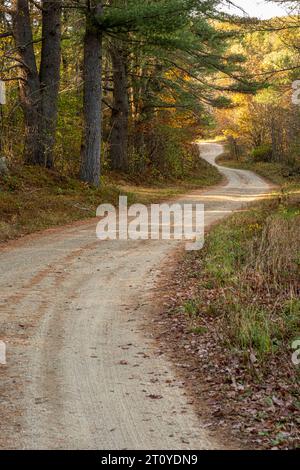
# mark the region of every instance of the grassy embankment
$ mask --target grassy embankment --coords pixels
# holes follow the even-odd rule
[[[201,336],[200,343],[207,345],[207,350],[211,352],[211,375],[219,375],[219,369],[230,370],[233,383],[225,375],[216,379],[217,387],[216,392],[226,418],[232,420],[236,413],[238,433],[245,431],[259,446],[276,447],[292,447],[300,445],[299,426],[300,397],[299,392],[299,366],[292,364],[292,343],[300,337],[300,176],[277,164],[238,162],[221,157],[219,163],[255,171],[280,186],[277,197],[255,204],[248,210],[235,214],[212,229],[201,252],[187,254],[183,262],[183,275],[188,279],[187,286],[194,285],[193,294],[188,293],[175,310],[185,317],[191,336]],[[233,390],[238,393],[233,398]],[[213,392],[213,379],[210,388]]]
[[[0,242],[51,227],[67,224],[77,220],[94,217],[97,206],[103,202],[117,204],[119,195],[128,195],[128,203],[139,202],[145,204],[167,199],[194,189],[198,189],[218,183],[222,179],[216,169],[201,160],[197,165],[196,171],[192,172],[182,180],[168,179],[152,182],[150,178],[145,180],[141,184],[137,184],[137,178],[123,177],[119,175],[107,175],[103,178],[101,189],[94,189],[75,179],[63,176],[58,173],[40,168],[25,166],[12,166],[8,176],[0,176]]]
[[[278,199],[256,205],[248,211],[235,215],[228,221],[219,226],[211,235],[209,243],[211,247],[210,255],[215,261],[208,264],[208,269],[215,274],[215,278],[234,288],[234,281],[241,287],[242,303],[235,299],[234,312],[236,331],[231,331],[229,336],[233,338],[233,343],[240,348],[253,348],[261,355],[277,352],[284,339],[292,339],[293,334],[300,337],[300,176],[299,170],[284,164],[245,160],[235,161],[225,156],[219,158],[219,163],[228,166],[252,170],[278,185]],[[223,262],[222,270],[217,269],[217,262]]]

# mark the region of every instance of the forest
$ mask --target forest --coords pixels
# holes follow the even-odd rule
[[[113,437],[121,419],[116,411],[111,420],[103,420],[103,441],[119,448],[140,447],[151,435],[153,449],[160,445],[159,426],[145,424],[144,409],[150,401],[158,406],[169,393],[173,412],[166,406],[174,418],[171,441],[163,440],[163,445],[186,448],[192,438],[183,435],[176,442],[178,429],[193,422],[186,410],[192,402],[205,422],[203,429],[217,429],[233,442],[232,447],[253,449],[299,449],[299,363],[291,360],[295,346],[300,344],[300,1],[274,2],[286,6],[286,16],[257,19],[255,9],[248,16],[233,0],[0,0],[0,257],[3,282],[1,284],[0,338],[44,355],[35,357],[35,369],[27,382],[45,373],[56,378],[46,390],[47,379],[37,386],[35,406],[42,403],[53,426],[30,405],[22,422],[19,398],[14,395],[14,378],[21,375],[23,349],[15,359],[10,377],[0,383],[0,399],[7,400],[12,411],[7,423],[13,423],[9,429],[27,429],[21,445],[13,436],[8,444],[0,435],[0,448],[31,446],[36,438],[42,448],[90,446],[96,434],[83,428],[97,416],[102,423],[102,415],[113,401],[109,393],[124,397],[116,409],[130,430],[125,442]],[[103,244],[95,247],[84,231],[94,230],[93,218],[100,203],[118,204],[119,196],[126,195],[130,203],[150,204],[189,195],[191,199],[197,190],[209,209],[205,249],[180,256],[164,246]],[[145,362],[161,356],[174,365],[177,375],[161,383]],[[146,337],[155,339],[160,351],[143,349],[139,321],[147,316],[142,307],[148,303],[152,308]],[[172,265],[161,269],[157,294],[144,302],[144,294],[153,288],[149,272],[156,272],[164,254]],[[170,383],[188,385],[188,404],[174,402]],[[73,336],[91,362],[79,362],[67,356],[73,351]],[[64,379],[74,397],[67,404],[68,413],[61,413]],[[136,370],[144,368],[151,380],[133,388]],[[167,436],[161,415],[166,412],[163,404],[155,416]],[[129,409],[126,398],[135,391],[135,409]],[[66,440],[56,443],[57,434],[66,425]],[[69,381],[50,365],[57,360]],[[89,397],[84,412],[77,392]],[[26,427],[31,420],[36,423],[35,437]],[[100,414],[97,400],[102,393],[104,404]],[[224,438],[215,448],[231,447]],[[97,369],[99,360],[108,386]],[[0,409],[0,421],[7,422]],[[139,353],[129,351],[139,345]]]
[[[263,22],[223,13],[219,1],[168,0],[140,2],[134,0],[90,1],[5,1],[0,11],[1,73],[2,86],[6,88],[6,105],[1,105],[1,149],[2,165],[31,165],[57,171],[62,175],[78,178],[94,187],[99,187],[107,175],[116,173],[131,175],[133,179],[153,181],[169,177],[180,180],[194,173],[197,157],[190,143],[197,139],[218,134],[226,138],[234,155],[250,152],[256,160],[283,161],[296,170],[298,107],[291,102],[293,90],[291,84],[297,77],[299,56],[297,15]]]

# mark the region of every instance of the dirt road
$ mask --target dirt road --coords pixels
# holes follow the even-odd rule
[[[201,449],[223,448],[223,444],[213,437],[199,420],[171,365],[142,326],[153,310],[151,291],[162,264],[178,243],[173,241],[97,241],[95,234],[95,220],[62,229],[50,231],[9,244],[0,250],[0,327],[0,340],[7,342],[7,366],[0,366],[1,433],[0,442],[1,448],[68,449]],[[216,188],[190,195],[183,200],[205,202],[207,226],[254,199],[260,197],[269,190],[268,184],[252,173],[247,171],[219,168],[227,179],[227,183]],[[223,147],[217,144],[201,144],[202,156],[213,164]]]

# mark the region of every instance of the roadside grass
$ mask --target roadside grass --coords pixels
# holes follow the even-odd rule
[[[206,403],[206,419],[244,443],[259,449],[290,449],[299,448],[300,442],[299,414],[300,408],[300,368],[292,362],[292,344],[300,338],[300,196],[290,195],[285,198],[276,197],[256,203],[246,209],[236,213],[212,228],[207,237],[203,251],[185,253],[178,266],[174,275],[168,298],[168,307],[164,315],[163,335],[173,357],[182,364],[183,379],[191,383],[196,396],[201,395],[201,403]]]
[[[239,350],[249,359],[254,354],[262,368],[267,355],[286,353],[289,349],[292,340],[300,338],[300,210],[297,199],[292,198],[282,203],[279,199],[257,204],[249,210],[235,214],[212,230],[208,237],[205,248],[196,258],[195,262],[198,266],[199,295],[197,300],[191,299],[187,301],[191,305],[197,304],[199,315],[218,316],[222,327],[222,336],[227,347]]]
[[[37,167],[23,166],[12,166],[8,176],[0,176],[0,242],[51,227],[67,224],[78,220],[90,218],[95,216],[97,206],[103,202],[117,205],[119,196],[123,195],[127,196],[129,205],[136,202],[147,204],[169,199],[192,190],[206,187],[219,183],[222,178],[216,169],[200,159],[196,171],[183,180],[168,179],[155,181],[145,181],[140,186],[134,179],[124,175],[108,174],[102,177],[101,189],[94,189],[74,178],[63,176],[56,172]]]
[[[201,401],[207,404],[208,420],[247,444],[251,443],[255,448],[294,449],[300,446],[299,412],[300,408],[300,368],[292,362],[293,342],[300,339],[300,178],[295,174],[287,174],[276,164],[256,164],[232,161],[225,155],[218,159],[219,164],[255,171],[279,187],[270,198],[257,202],[234,214],[211,229],[207,236],[203,250],[184,254],[174,275],[172,291],[169,296],[169,307],[166,312],[164,330],[173,355],[184,364],[183,379],[191,381],[196,397],[201,389]],[[195,379],[190,378],[190,370]]]
[[[261,359],[267,354],[278,354],[287,350],[292,339],[300,339],[300,169],[283,163],[257,162],[250,159],[242,158],[238,161],[225,152],[218,160],[219,164],[231,167],[252,170],[279,186],[280,194],[277,201],[260,204],[248,211],[243,215],[239,214],[218,227],[211,235],[210,249],[217,253],[224,268],[219,275],[224,281],[224,285],[229,292],[225,293],[224,323],[230,343],[242,350],[255,351]],[[240,289],[238,301],[230,299],[231,292],[238,288]],[[212,248],[216,237],[219,241],[219,250]],[[215,263],[212,263],[216,272],[218,272]],[[225,235],[232,234],[231,240]],[[210,261],[208,259],[208,274]]]

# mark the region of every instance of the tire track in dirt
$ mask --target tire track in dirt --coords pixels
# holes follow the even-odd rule
[[[163,263],[180,245],[173,241],[95,241],[95,222],[88,222],[27,238],[0,251],[1,274],[0,285],[2,296],[0,330],[4,335],[8,344],[8,364],[0,369],[2,381],[0,394],[2,403],[0,444],[2,448],[67,449],[208,449],[229,447],[216,432],[207,429],[196,414],[184,385],[177,377],[172,365],[143,326],[150,321],[153,307],[152,291]],[[206,228],[250,201],[264,196],[269,190],[268,184],[251,172],[220,168],[227,180],[226,184],[181,198],[180,202],[204,202],[206,209]],[[216,144],[204,144],[202,148],[203,157],[213,165],[223,146]]]

